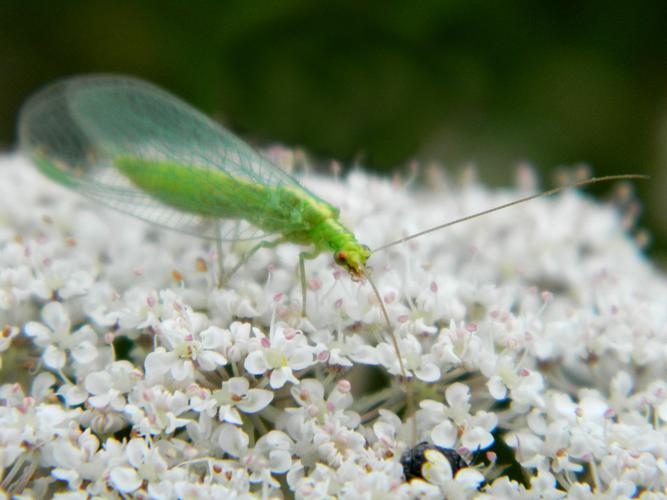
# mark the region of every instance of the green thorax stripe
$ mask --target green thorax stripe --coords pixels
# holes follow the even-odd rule
[[[158,161],[126,156],[119,156],[114,159],[114,165],[135,185],[161,202],[178,209],[207,217],[218,218],[244,219],[256,226],[269,231],[283,233],[304,230],[328,215],[326,208],[334,210],[325,204],[325,211],[317,199],[309,196],[306,192],[291,187],[269,186],[234,177],[221,170],[205,167],[190,166],[170,161]]]

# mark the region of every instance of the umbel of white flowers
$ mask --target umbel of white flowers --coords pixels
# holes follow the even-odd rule
[[[569,191],[399,245],[371,257],[372,273],[397,334],[416,404],[413,413],[405,411],[405,384],[371,287],[352,281],[324,254],[308,265],[309,311],[302,319],[297,265],[299,248],[289,245],[259,251],[222,289],[215,286],[215,244],[167,232],[95,205],[41,177],[19,156],[0,157],[0,290],[2,385],[0,389],[0,454],[3,494],[74,499],[117,494],[159,498],[374,498],[389,492],[397,498],[614,498],[637,495],[657,499],[667,488],[667,373],[667,281],[642,255],[617,207],[597,203],[579,192]],[[309,175],[303,182],[341,209],[342,219],[369,246],[376,247],[419,230],[529,194],[535,187],[530,171],[524,170],[517,188],[493,191],[473,180],[453,184],[442,177],[432,190],[416,190],[356,171],[341,181]],[[232,268],[249,245],[239,242],[224,245],[224,267]],[[496,458],[497,445],[509,445],[514,456]],[[276,161],[290,163],[290,151],[275,150]]]

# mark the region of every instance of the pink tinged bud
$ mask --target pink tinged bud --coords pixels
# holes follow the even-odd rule
[[[137,267],[132,270],[132,272],[133,274],[138,277],[143,275],[144,273],[144,269],[140,267]]]
[[[270,341],[266,338],[262,338],[260,342],[262,346],[262,347],[267,348],[271,347],[270,346]]]
[[[152,308],[153,307],[156,305],[156,301],[154,297],[153,296],[149,296],[146,301],[147,301],[147,305]]]
[[[314,291],[318,291],[321,287],[322,285],[320,280],[316,278],[313,278],[309,280],[307,285],[309,290]]]
[[[337,299],[334,304],[335,308],[338,309],[342,308],[343,303],[343,299]]]
[[[336,408],[335,409],[335,405],[331,402],[327,402],[326,405],[327,411],[330,412],[334,412]]]
[[[329,354],[328,351],[321,351],[317,356],[318,361],[322,362],[326,362],[329,358]]]
[[[434,293],[437,293],[438,291],[438,286],[436,282],[431,282],[430,286],[430,290]]]
[[[349,393],[351,390],[351,384],[348,380],[344,379],[341,379],[337,384],[337,389],[342,393]]]
[[[274,295],[273,300],[275,302],[279,302],[283,299],[284,295],[282,292]]]
[[[497,455],[493,452],[487,452],[486,455],[487,460],[491,462],[495,462],[497,459]]]
[[[616,415],[615,411],[611,408],[608,408],[604,413],[604,417],[609,419],[614,417]]]
[[[409,316],[407,315],[399,315],[397,319],[398,322],[400,323],[404,323],[408,321],[409,320]]]
[[[475,323],[471,323],[467,325],[466,326],[466,330],[471,333],[475,333],[477,330],[477,326]]]
[[[284,337],[288,340],[293,340],[296,336],[298,332],[299,331],[291,328],[285,328],[284,331]]]
[[[271,274],[275,271],[276,267],[275,264],[271,263],[267,266],[267,271],[270,275]]]
[[[519,375],[523,377],[526,377],[530,375],[530,371],[529,370],[524,368],[519,371]]]
[[[553,293],[549,291],[543,291],[541,295],[544,302],[550,302],[553,298]]]
[[[319,415],[319,410],[317,406],[313,404],[312,404],[307,407],[307,411],[310,417],[315,417]]]

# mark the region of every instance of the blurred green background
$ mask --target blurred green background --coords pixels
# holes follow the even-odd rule
[[[667,228],[663,212],[667,173],[667,9],[664,0],[640,0],[627,4],[606,1],[490,2],[469,0],[372,3],[342,0],[331,4],[303,0],[218,2],[117,0],[112,2],[0,0],[0,148],[12,149],[15,139],[15,118],[21,102],[37,88],[61,76],[93,72],[127,73],[148,79],[178,94],[256,144],[275,142],[302,147],[318,158],[351,162],[358,158],[371,169],[395,171],[413,159],[436,160],[453,170],[473,161],[485,183],[509,183],[518,162],[526,159],[538,167],[548,186],[553,184],[550,172],[560,166],[586,162],[596,174],[650,173],[654,180],[636,186],[646,210],[641,222],[655,236],[648,252],[663,259],[667,249]]]

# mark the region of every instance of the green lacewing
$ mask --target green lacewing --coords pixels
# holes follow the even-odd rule
[[[353,280],[369,280],[388,326],[402,375],[406,377],[403,361],[386,309],[377,289],[370,279],[367,261],[372,252],[368,247],[358,242],[354,234],[339,221],[339,210],[309,191],[294,178],[259,154],[229,131],[175,96],[149,83],[131,77],[94,75],[62,80],[47,87],[29,99],[22,109],[19,120],[19,145],[42,172],[54,180],[96,201],[154,224],[218,241],[253,240],[258,242],[230,273],[234,273],[257,249],[289,242],[308,247],[299,257],[303,313],[306,305],[305,261],[327,251],[332,252],[336,263],[348,272]],[[605,180],[643,177],[630,175],[594,178],[533,195],[426,230],[380,247],[377,251],[453,224],[568,188]]]

